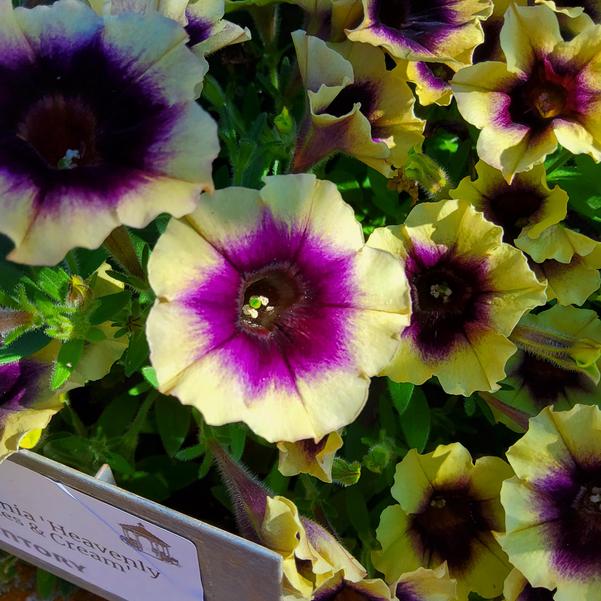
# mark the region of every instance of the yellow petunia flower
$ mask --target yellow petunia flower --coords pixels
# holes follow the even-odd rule
[[[397,466],[392,494],[399,504],[386,508],[382,514],[376,536],[383,549],[373,553],[373,563],[391,583],[400,578],[402,574],[420,567],[435,568],[446,562],[450,576],[457,580],[458,601],[467,601],[469,592],[473,591],[487,598],[500,594],[504,580],[510,569],[507,559],[492,533],[503,530],[503,511],[499,499],[502,481],[512,476],[512,469],[498,457],[481,457],[474,463],[467,449],[458,443],[441,445],[432,453],[420,455],[413,448]]]
[[[314,592],[311,601],[392,601],[391,592],[385,582],[379,579],[368,579],[355,582],[346,580],[343,573],[338,573]]]
[[[343,446],[343,440],[338,432],[332,432],[316,443],[311,439],[303,440],[291,443],[283,442],[278,443],[279,455],[279,461],[278,470],[285,476],[292,476],[302,473],[309,474],[325,482],[332,483],[332,467],[336,452]]]
[[[242,421],[270,442],[317,440],[353,421],[365,405],[371,376],[378,374],[389,362],[398,346],[400,334],[409,321],[410,304],[409,291],[401,266],[388,253],[365,247],[362,230],[351,207],[344,203],[334,184],[316,179],[313,175],[269,176],[261,191],[233,187],[202,197],[200,207],[183,221],[171,220],[149,259],[149,281],[158,298],[146,322],[151,358],[162,391],[198,408],[210,425]]]
[[[407,0],[363,0],[364,18],[357,28],[347,31],[348,38],[353,41],[366,43],[383,48],[396,58],[415,61],[438,62],[446,63],[450,61],[469,64],[475,47],[484,40],[481,22],[492,13],[492,0],[433,0],[426,2],[411,2]]]
[[[299,31],[292,34],[301,73],[309,101],[309,115],[301,129],[291,169],[297,172],[307,171],[311,166],[337,152],[348,153],[390,178],[395,168],[403,166],[412,147],[421,147],[425,122],[415,116],[413,109],[415,101],[402,68],[387,69],[384,55],[380,50],[364,44],[345,43],[328,45],[320,39]]]
[[[499,536],[500,543],[512,563],[535,588],[557,589],[553,597],[554,601],[597,601],[601,596],[601,548],[598,543],[601,533],[601,411],[598,407],[578,405],[568,412],[557,412],[548,407],[530,421],[529,429],[523,437],[507,451],[507,457],[517,476],[504,482],[501,492],[501,500],[506,513],[506,534]]]
[[[196,89],[204,74],[197,59],[186,47],[187,35],[180,25],[153,12],[146,15],[123,14],[101,17],[81,1],[65,0],[32,9],[12,8],[10,0],[0,0],[0,116],[0,215],[0,232],[8,236],[16,245],[7,258],[20,263],[54,265],[73,247],[97,248],[119,224],[144,227],[161,212],[181,216],[195,209],[200,191],[212,190],[211,165],[218,152],[216,124],[196,102]]]
[[[509,406],[517,409],[528,417],[534,416],[545,406],[551,405],[557,410],[571,409],[576,403],[597,404],[601,402],[601,322],[594,311],[557,305],[536,315],[530,314],[524,316],[509,337],[520,349],[509,361],[507,367],[508,377],[506,383],[510,388],[495,392],[493,396]]]
[[[556,185],[552,190],[547,184],[544,166],[537,166],[527,172],[516,175],[511,184],[507,183],[501,172],[480,161],[475,166],[477,176],[475,180],[466,177],[459,183],[458,187],[450,192],[451,197],[468,201],[478,210],[483,212],[488,220],[502,227],[504,232],[503,238],[505,242],[512,243],[517,239],[526,236],[531,239],[538,239],[547,228],[558,223],[567,216],[568,194]]]
[[[599,271],[601,267],[601,243],[565,227],[560,223],[543,231],[538,239],[523,236],[515,241],[516,245],[534,260],[533,268],[541,280],[545,282],[548,300],[556,300],[563,305],[581,305],[601,286],[601,277]]]
[[[505,363],[517,348],[506,338],[525,312],[546,302],[544,286],[538,282],[521,252],[502,241],[502,229],[488,221],[466,201],[450,200],[417,205],[409,215],[404,225],[376,229],[368,241],[368,245],[388,251],[401,261],[410,284],[413,308],[410,327],[403,332],[400,349],[384,373],[396,381],[422,384],[435,374],[447,393],[468,395],[477,390],[497,390],[499,381],[505,377]]]
[[[527,171],[534,165],[540,164],[560,144],[574,154],[588,154],[597,161],[601,160],[601,130],[599,126],[598,113],[601,106],[601,84],[597,73],[601,64],[601,26],[590,26],[569,41],[564,41],[556,14],[546,6],[522,7],[512,4],[507,12],[501,34],[501,44],[506,62],[490,61],[467,67],[456,74],[451,84],[460,111],[463,117],[481,130],[477,145],[480,158],[502,172],[507,181],[511,182],[516,173]]]

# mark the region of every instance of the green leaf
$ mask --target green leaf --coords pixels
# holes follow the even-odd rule
[[[74,370],[77,366],[83,352],[84,346],[84,341],[80,339],[76,339],[63,343],[57,357],[51,381],[51,388],[55,390],[61,387],[67,381]]]
[[[39,271],[35,279],[39,287],[43,291],[54,300],[58,302],[62,302],[66,294],[69,281],[69,275],[63,270],[59,268],[54,268],[42,267]]]
[[[430,409],[426,398],[420,387],[414,390],[410,403],[401,420],[401,429],[410,448],[414,448],[421,452],[425,449],[429,438],[431,423],[431,418]]]
[[[189,431],[191,422],[191,415],[189,407],[184,406],[174,398],[161,396],[157,400],[155,404],[155,413],[158,431],[162,441],[165,450],[169,456],[174,456],[181,447]]]
[[[148,361],[149,349],[144,330],[136,330],[131,336],[129,345],[124,356],[124,363],[126,376],[131,376],[137,371]]]
[[[332,477],[333,481],[342,486],[347,487],[357,484],[361,477],[361,463],[357,461],[350,462],[340,457],[335,457],[332,469]]]
[[[151,366],[143,367],[141,371],[144,378],[148,383],[156,389],[158,389],[159,385],[155,369]]]
[[[117,293],[101,297],[97,299],[97,306],[91,314],[89,319],[90,325],[97,325],[109,321],[116,321],[116,316],[128,303],[131,297],[130,293],[127,291]]]
[[[42,599],[49,599],[53,595],[57,582],[57,577],[54,575],[39,568],[36,571],[36,594]]]
[[[175,458],[179,461],[190,461],[198,458],[204,454],[206,450],[206,446],[200,443],[190,447],[180,450],[175,454]]]
[[[388,388],[394,405],[399,415],[402,416],[408,408],[411,401],[414,390],[414,385],[409,383],[396,383],[389,379],[388,380]]]
[[[33,331],[24,334],[12,343],[5,346],[0,346],[0,365],[17,361],[22,358],[30,356],[48,345],[51,339],[41,332],[37,331]]]

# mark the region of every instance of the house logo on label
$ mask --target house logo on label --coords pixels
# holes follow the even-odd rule
[[[153,534],[140,522],[136,525],[120,524],[124,535],[120,535],[120,540],[129,546],[138,551],[154,557],[160,561],[181,567],[179,561],[170,555],[170,545]]]

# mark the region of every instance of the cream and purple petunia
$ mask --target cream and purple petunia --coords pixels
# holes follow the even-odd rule
[[[45,428],[52,416],[60,410],[63,404],[60,394],[50,389],[50,380],[52,368],[51,364],[40,357],[23,359],[0,365],[0,461],[13,452],[17,451],[23,438],[33,432],[38,432]]]
[[[546,406],[551,405],[557,410],[571,409],[575,404],[601,404],[601,322],[594,311],[556,304],[551,308],[537,314],[526,314],[513,331],[510,338],[520,349],[509,361],[507,367],[508,376],[505,389],[497,391],[494,396],[507,405],[519,410],[529,417],[536,415]]]
[[[392,493],[398,504],[387,507],[382,513],[376,536],[383,550],[372,553],[374,566],[384,574],[387,582],[397,582],[396,589],[436,590],[439,596],[434,599],[448,599],[454,588],[448,581],[446,567],[451,577],[457,581],[457,600],[466,601],[471,590],[488,599],[500,594],[504,580],[510,570],[509,562],[492,534],[503,529],[504,516],[499,497],[502,482],[513,475],[511,468],[500,458],[488,456],[479,458],[474,463],[468,450],[459,443],[437,446],[433,452],[422,455],[412,448],[397,466]],[[421,567],[437,570],[436,574],[422,572],[419,579],[415,573],[411,578],[406,573]],[[416,599],[400,596],[401,601]],[[424,593],[423,598],[429,601],[429,597]]]
[[[423,203],[414,208],[403,225],[376,229],[369,239],[368,245],[388,251],[397,257],[404,268],[411,288],[412,304],[411,325],[402,333],[400,349],[384,373],[396,381],[421,384],[435,375],[447,393],[468,395],[477,390],[498,390],[499,381],[505,377],[505,363],[517,349],[507,338],[523,314],[534,307],[546,303],[544,285],[538,282],[523,253],[502,241],[503,230],[487,220],[466,201],[449,200],[435,203]]]
[[[0,213],[0,232],[10,237],[15,246],[8,258],[28,264],[56,264],[73,247],[95,248],[120,224],[143,227],[162,211],[181,216],[195,209],[200,191],[212,190],[211,165],[219,150],[215,122],[195,103],[196,89],[204,73],[200,62],[186,46],[189,37],[181,26],[157,13],[98,16],[90,7],[74,0],[61,0],[52,6],[13,10],[9,0],[0,0]]]
[[[512,4],[507,12],[501,34],[501,45],[506,62],[488,61],[460,70],[453,79],[452,86],[459,110],[464,118],[481,130],[477,146],[480,158],[503,173],[509,183],[517,173],[529,170],[532,166],[542,163],[547,155],[555,151],[559,143],[573,154],[588,154],[597,161],[601,160],[601,129],[599,119],[601,103],[601,86],[598,74],[601,63],[601,26],[589,26],[567,42],[563,39],[556,14],[546,6],[523,7]]]
[[[594,406],[577,405],[571,411],[559,412],[546,408],[536,417],[530,420],[530,426],[525,435],[507,451],[507,457],[517,475],[503,483],[501,498],[506,514],[506,534],[500,537],[500,542],[513,564],[534,588],[557,589],[553,597],[554,601],[597,601],[601,596],[601,549],[599,542],[601,535],[601,410]]]
[[[405,164],[410,150],[421,147],[425,122],[414,114],[415,99],[408,85],[404,67],[387,68],[384,54],[379,49],[363,44],[351,43],[327,44],[318,38],[299,31],[292,33],[301,75],[307,92],[309,107],[307,118],[300,129],[291,169],[296,172],[308,171],[311,166],[339,151],[353,156],[388,177]]]
[[[401,264],[387,253],[364,246],[363,234],[351,207],[344,203],[334,184],[316,179],[312,174],[268,177],[262,191],[234,187],[203,196],[199,208],[183,220],[172,220],[153,251],[149,263],[149,279],[158,299],[148,318],[147,335],[161,391],[177,396],[183,403],[196,406],[211,425],[242,421],[269,441],[317,440],[356,419],[366,400],[370,377],[380,372],[395,354],[403,328],[409,323],[410,296]]]
[[[355,29],[347,30],[347,35],[350,40],[382,47],[396,58],[418,61],[437,62],[453,62],[469,64],[475,47],[484,41],[484,37],[481,21],[492,13],[492,0],[424,0],[417,2],[406,0],[363,0],[364,16],[362,21]]]
[[[391,601],[393,598],[390,590],[384,581],[377,579],[366,579],[355,582],[344,579],[344,572],[340,572],[316,590],[311,598],[311,601]]]
[[[568,194],[558,186],[548,188],[545,168],[541,164],[524,173],[517,174],[511,184],[507,183],[501,172],[480,161],[475,166],[477,177],[473,180],[468,176],[463,179],[455,189],[450,191],[450,197],[469,201],[477,210],[482,211],[488,220],[502,227],[504,232],[503,240],[508,243],[513,243],[519,238],[515,245],[521,248],[520,243],[526,236],[526,243],[531,247],[546,229],[558,223],[566,217],[568,204]]]

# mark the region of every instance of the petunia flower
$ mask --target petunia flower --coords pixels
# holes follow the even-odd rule
[[[468,396],[476,390],[498,390],[498,381],[505,377],[504,364],[517,348],[506,338],[524,313],[536,306],[545,303],[544,285],[538,282],[522,253],[502,241],[502,229],[488,221],[467,202],[451,200],[417,205],[410,213],[404,225],[376,229],[369,239],[368,245],[391,252],[402,264],[410,284],[413,308],[410,327],[403,332],[400,349],[384,373],[396,381],[422,384],[435,374],[446,392]]]
[[[391,587],[394,595],[397,601],[455,601],[457,598],[457,582],[449,577],[447,563],[443,563],[435,569],[425,569],[420,567],[416,570],[403,574]]]
[[[530,420],[530,426],[525,435],[507,451],[507,457],[517,475],[503,483],[501,500],[506,513],[506,534],[498,537],[511,562],[535,588],[557,589],[553,601],[597,601],[601,596],[601,549],[598,544],[601,533],[601,408],[593,406],[578,405],[568,412],[556,412],[547,407],[536,417]]]
[[[481,22],[492,13],[492,0],[432,0],[428,2],[411,2],[407,0],[363,0],[364,18],[357,28],[347,31],[347,35],[350,40],[382,47],[396,58],[430,62],[446,62],[450,61],[470,64],[474,48],[482,42],[484,38]]]
[[[460,70],[453,79],[452,86],[459,110],[464,118],[481,130],[477,145],[479,157],[490,165],[502,171],[507,181],[511,182],[515,174],[525,171],[540,163],[561,144],[574,154],[587,153],[597,161],[601,160],[601,133],[598,126],[598,111],[601,104],[601,88],[597,74],[601,60],[601,47],[598,42],[601,32],[601,27],[589,27],[568,42],[564,42],[556,15],[546,6],[522,7],[512,4],[507,12],[501,34],[501,44],[506,62],[494,61],[480,63]]]
[[[55,264],[73,247],[96,248],[120,223],[142,228],[162,211],[181,216],[195,209],[200,191],[213,189],[210,166],[219,151],[215,123],[195,102],[195,88],[204,75],[198,61],[186,47],[187,35],[179,25],[157,14],[98,17],[91,8],[74,0],[61,0],[50,6],[13,10],[9,0],[0,0],[0,213],[0,232],[9,236],[16,246],[8,256],[13,261],[34,264]]]
[[[524,316],[509,337],[520,349],[508,362],[506,387],[493,395],[507,405],[517,409],[530,417],[535,415],[546,406],[551,405],[557,410],[569,409],[578,403],[587,404],[597,404],[601,399],[601,322],[594,311],[557,305],[536,315],[530,314]]]
[[[468,176],[461,181],[456,189],[450,192],[451,197],[468,201],[478,210],[483,212],[488,220],[502,227],[504,232],[503,238],[506,243],[513,243],[515,239],[526,236],[531,239],[538,239],[547,228],[558,223],[567,216],[568,194],[556,185],[552,190],[547,184],[544,166],[537,166],[527,172],[516,175],[511,184],[507,183],[501,172],[480,161],[475,166],[477,176],[474,181]]]
[[[416,117],[413,111],[415,101],[402,68],[387,70],[385,56],[379,49],[363,44],[346,43],[328,45],[318,38],[297,30],[292,34],[300,70],[309,99],[309,114],[301,129],[292,166],[295,172],[307,171],[314,164],[337,152],[342,152],[353,156],[389,177],[395,168],[403,166],[412,147],[421,147],[425,122]]]
[[[211,447],[233,502],[235,513],[242,535],[273,550],[282,556],[283,574],[283,594],[285,599],[310,599],[315,589],[327,582],[337,574],[351,582],[362,580],[368,573],[337,540],[331,533],[315,522],[300,515],[294,503],[284,497],[273,495],[240,465],[233,461],[224,450],[213,443]]]
[[[224,19],[225,7],[224,0],[143,0],[87,0],[97,13],[107,15],[116,15],[128,12],[132,12],[144,15],[156,12],[176,21],[184,27],[189,37],[187,44],[201,61],[205,73],[209,70],[205,57],[226,46],[248,41],[250,37],[250,31]]]
[[[379,579],[368,579],[355,582],[346,580],[342,572],[340,572],[316,590],[311,598],[311,601],[392,601],[391,592],[385,582]]]
[[[149,279],[158,299],[148,318],[147,333],[160,390],[198,408],[211,426],[243,420],[259,435],[273,442],[292,442],[310,438],[317,440],[355,420],[366,401],[370,377],[382,371],[398,347],[398,338],[409,321],[410,296],[401,265],[387,253],[364,247],[362,230],[350,206],[345,204],[333,183],[317,180],[312,174],[268,177],[262,191],[233,187],[202,197],[200,207],[183,221],[171,220],[149,260]]]
[[[53,415],[59,411],[63,404],[63,396],[50,388],[50,380],[52,369],[51,363],[47,361],[45,353],[40,353],[34,358],[29,358],[0,365],[0,461],[4,460],[11,453],[17,451],[23,438],[32,432],[40,431],[46,427]]]
[[[532,587],[518,570],[513,569],[505,581],[503,593],[504,598],[503,601],[554,601],[554,591],[544,588],[536,587]]]
[[[302,440],[297,442],[278,442],[279,456],[278,470],[285,476],[292,476],[302,473],[309,474],[325,482],[332,483],[332,467],[336,451],[343,447],[343,440],[338,432],[332,432],[316,443],[313,439]]]
[[[546,282],[548,300],[556,300],[563,305],[581,305],[601,286],[601,277],[599,273],[601,266],[601,243],[560,224],[545,229],[536,241],[524,235],[515,241],[516,246],[528,254],[535,263],[532,266],[541,280]]]
[[[387,581],[394,582],[404,573],[421,567],[436,568],[446,561],[450,576],[457,580],[458,600],[467,601],[470,590],[489,599],[500,594],[504,580],[510,569],[507,559],[492,533],[503,530],[503,511],[499,499],[502,481],[512,476],[512,470],[504,461],[496,457],[481,457],[474,463],[467,449],[458,443],[449,445],[440,445],[432,453],[421,455],[413,448],[397,466],[392,493],[398,504],[386,508],[381,516],[376,536],[383,549],[372,554],[375,567],[385,575]]]

